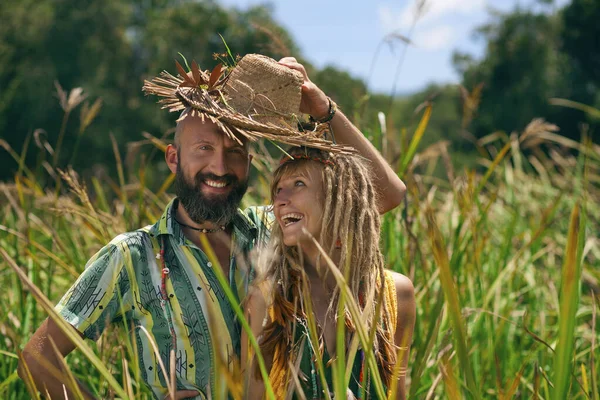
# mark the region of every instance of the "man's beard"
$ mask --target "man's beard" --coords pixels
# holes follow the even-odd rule
[[[219,176],[208,173],[207,174],[197,173],[193,183],[188,182],[178,163],[177,167],[175,181],[175,188],[178,199],[191,219],[198,224],[209,221],[221,226],[229,224],[237,212],[240,202],[248,187],[248,180],[241,182],[235,176],[230,174],[223,176]],[[201,185],[207,179],[226,183],[232,186],[228,194],[207,196],[202,192]]]

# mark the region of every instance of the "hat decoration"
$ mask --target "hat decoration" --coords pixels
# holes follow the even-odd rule
[[[194,60],[188,73],[177,61],[176,65],[179,75],[175,76],[165,71],[150,81],[144,81],[143,92],[161,97],[162,108],[172,112],[186,110],[179,119],[199,115],[203,120],[207,118],[214,123],[233,140],[240,142],[236,132],[251,141],[265,139],[296,146],[306,146],[341,153],[356,153],[352,147],[336,144],[323,138],[323,134],[328,128],[328,124],[316,124],[313,130],[303,130],[299,128],[300,103],[303,77],[300,72],[289,68],[268,57],[255,54],[245,55],[234,67],[227,68],[219,64],[211,71],[202,71]]]

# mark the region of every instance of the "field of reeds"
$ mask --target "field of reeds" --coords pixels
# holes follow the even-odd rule
[[[384,216],[382,244],[388,267],[408,275],[416,285],[417,321],[411,350],[407,383],[410,399],[600,399],[598,312],[600,300],[600,148],[585,138],[580,144],[562,137],[555,126],[536,119],[522,132],[492,134],[472,144],[480,159],[476,170],[458,169],[446,141],[425,148],[419,147],[435,104],[419,110],[414,124],[392,130],[403,132],[401,138],[393,137],[391,127],[361,126],[408,185],[407,199],[400,207]],[[55,168],[61,143],[49,143],[35,131],[23,149],[11,149],[3,142],[2,157],[12,156],[19,169],[13,180],[0,185],[0,399],[38,398],[16,374],[20,349],[81,272],[88,258],[116,235],[156,221],[171,197],[169,188],[173,178],[150,165],[161,157],[167,138],[147,136],[124,149],[114,146],[116,173],[79,175],[75,170]],[[123,329],[111,327],[96,344],[74,337],[80,348],[67,357],[65,371],[67,386],[75,376],[101,398],[152,398],[141,382],[131,339]],[[260,146],[252,184],[245,204],[265,204],[268,198],[269,158]],[[65,121],[81,110],[80,133],[62,132],[60,136],[83,133],[101,106],[85,106],[63,93]],[[37,166],[28,169],[23,161],[29,152],[35,152]],[[223,386],[237,395],[243,389],[227,379]],[[337,384],[335,398],[345,398],[343,384]],[[335,372],[344,377],[344,365],[337,365]]]

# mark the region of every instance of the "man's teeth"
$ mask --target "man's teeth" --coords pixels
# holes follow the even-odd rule
[[[209,186],[217,188],[222,188],[228,185],[227,184],[226,182],[221,182],[209,180],[205,180],[204,182]]]
[[[303,215],[298,213],[289,213],[282,216],[283,223],[284,221],[284,226],[287,226],[297,222],[303,219]]]

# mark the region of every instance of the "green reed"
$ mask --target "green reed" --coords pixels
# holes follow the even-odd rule
[[[382,218],[382,246],[388,267],[411,277],[417,292],[417,321],[411,349],[407,382],[410,399],[532,399],[599,399],[597,369],[599,329],[596,320],[600,288],[600,244],[597,239],[600,217],[600,148],[585,138],[580,144],[561,137],[553,126],[537,119],[521,133],[491,135],[474,144],[481,157],[477,170],[456,171],[444,143],[426,152],[418,146],[436,105],[425,109],[415,127],[372,127],[387,138],[376,143],[395,143],[385,153],[409,188],[405,203]],[[24,160],[30,146],[18,152],[1,143],[19,168],[14,180],[0,185],[0,284],[5,292],[0,298],[0,397],[13,400],[33,397],[15,373],[21,348],[48,315],[55,318],[52,308],[82,270],[88,258],[117,234],[156,221],[168,202],[173,176],[160,176],[151,167],[152,155],[162,153],[166,140],[145,134],[148,144],[137,144],[137,157],[124,157],[115,143],[114,148],[117,177],[91,177],[87,188],[74,171],[25,167]],[[135,342],[124,328],[113,327],[96,343],[83,341],[67,327],[79,349],[67,358],[64,382],[74,388],[74,378],[84,383],[101,398],[152,398],[140,380]],[[332,366],[335,398],[343,398],[358,343],[370,350],[370,334],[361,326],[349,352],[340,354]],[[246,204],[267,203],[270,156],[264,146],[257,147],[257,180]],[[237,397],[244,389],[224,372],[217,386]],[[377,381],[373,355],[367,350],[368,366]],[[353,310],[350,300],[342,289],[341,301]],[[343,328],[338,328],[338,349],[342,348]],[[430,173],[443,164],[446,176]],[[339,283],[344,281],[342,274],[334,274]],[[73,134],[85,135],[85,128]],[[172,377],[172,371],[164,371],[165,376]],[[404,139],[395,139],[398,130]],[[256,337],[249,339],[256,348]]]

